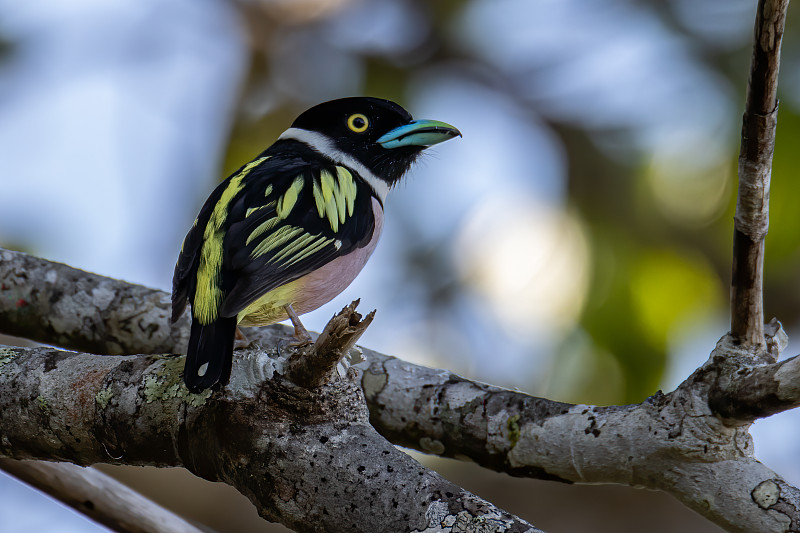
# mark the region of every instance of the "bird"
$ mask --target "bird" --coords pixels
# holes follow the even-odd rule
[[[191,328],[183,376],[186,387],[193,393],[224,387],[230,379],[234,342],[238,326],[261,326],[291,319],[299,343],[311,341],[299,317],[334,299],[355,279],[376,247],[384,223],[384,206],[388,192],[400,181],[424,149],[462,134],[452,125],[434,120],[415,120],[403,107],[389,100],[364,96],[343,98],[321,103],[300,114],[274,143],[219,184],[205,202],[183,242],[174,270],[171,321],[176,322],[190,304]]]

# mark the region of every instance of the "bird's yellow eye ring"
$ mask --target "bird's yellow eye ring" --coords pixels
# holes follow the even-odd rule
[[[361,114],[354,114],[347,118],[347,125],[350,130],[356,133],[363,133],[368,129],[369,125],[369,120],[365,115]]]

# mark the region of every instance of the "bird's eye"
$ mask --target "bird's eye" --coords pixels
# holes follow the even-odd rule
[[[349,129],[356,133],[362,133],[366,131],[369,126],[369,122],[366,116],[362,114],[352,114],[347,120],[347,125]]]

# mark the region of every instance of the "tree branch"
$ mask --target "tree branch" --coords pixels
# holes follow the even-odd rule
[[[516,517],[498,509],[424,467],[383,439],[368,422],[368,414],[361,389],[353,381],[354,373],[315,389],[301,388],[282,377],[289,356],[253,349],[237,351],[231,382],[221,393],[190,394],[181,381],[183,356],[99,356],[44,348],[4,348],[0,352],[0,455],[12,458],[62,460],[84,465],[99,463],[184,467],[207,480],[226,482],[250,498],[262,516],[300,531],[340,530],[361,531],[443,530],[456,524],[489,524],[511,531],[539,531]]]
[[[112,530],[133,533],[205,533],[183,519],[146,498],[120,482],[98,470],[90,468],[85,468],[69,463],[57,463],[41,461],[19,461],[11,459],[0,459],[0,468],[10,474],[66,504]]]
[[[25,254],[0,249],[0,331],[43,343],[101,354],[184,353],[188,340],[189,318],[185,316],[170,326],[171,304],[170,297],[163,292],[138,285],[123,283],[59,263],[42,260]]]
[[[637,405],[602,407],[555,402],[471,381],[442,370],[426,369],[365,349],[365,356],[371,363],[362,380],[370,409],[372,425],[393,442],[429,453],[456,458],[468,458],[486,467],[514,475],[583,483],[614,483],[664,490],[730,532],[791,532],[800,527],[800,492],[754,458],[752,440],[745,425],[726,423],[714,413],[707,399],[712,390],[723,391],[730,398],[742,390],[735,380],[721,378],[734,368],[727,363],[734,345],[727,337],[720,342],[708,362],[670,394],[658,394]],[[778,387],[797,403],[798,378],[786,379],[788,369],[797,363],[774,370],[773,375],[783,375]],[[754,390],[740,400],[761,399]],[[755,498],[768,488],[769,498]]]
[[[739,161],[739,187],[735,219],[731,295],[731,334],[734,342],[761,352],[764,346],[762,281],[763,277],[764,240],[768,230],[770,180],[777,119],[777,87],[780,57],[780,48],[789,0],[759,0],[755,25],[755,39],[742,130],[742,137]]]
[[[744,359],[726,374],[722,374],[709,393],[709,404],[714,412],[731,424],[748,424],[758,419],[800,406],[800,356],[796,356],[778,363],[751,367]],[[788,338],[776,319],[767,325],[767,346],[770,354],[776,361],[779,354],[788,344]]]
[[[665,490],[729,531],[786,531],[790,524],[800,528],[800,496],[797,490],[755,459],[747,426],[753,419],[799,405],[798,358],[772,364],[786,344],[785,334],[776,321],[767,328],[768,351],[754,364],[751,350],[723,337],[707,362],[672,393],[658,394],[639,405],[603,407],[565,404],[470,381],[443,370],[425,368],[362,348],[368,365],[361,379],[373,426],[392,442],[433,454],[475,461],[483,466],[515,475],[574,482],[615,483]],[[231,383],[217,402],[235,396],[240,388],[250,390],[254,379],[285,372],[286,359],[272,352],[290,336],[291,328],[278,325],[248,331],[255,348],[236,352]],[[272,408],[254,417],[279,424],[286,408],[273,405],[279,400],[300,410],[295,419],[300,432],[317,406],[313,390],[289,394],[286,390],[305,391],[281,378],[268,390],[258,393]],[[134,357],[126,365],[171,364],[178,373],[183,359]],[[148,338],[139,343],[133,335],[124,339],[107,339],[127,352],[152,346]],[[218,408],[196,411],[195,418],[230,419],[219,415]],[[0,315],[19,312],[9,299],[0,298]],[[133,383],[135,379],[123,375],[103,378],[103,383]],[[132,415],[123,413],[108,421],[114,429]],[[127,283],[106,279],[108,289],[115,292]],[[63,326],[78,333],[82,326],[77,318]],[[223,445],[203,443],[195,447],[214,450]],[[359,431],[370,433],[364,419],[359,419]],[[304,408],[289,397],[306,398],[308,402]],[[158,448],[172,449],[176,444],[158,441]],[[8,262],[23,254],[4,252]],[[13,279],[0,278],[7,286],[19,286]],[[157,390],[183,391],[179,384]],[[154,300],[168,302],[169,294],[162,293]],[[109,453],[118,458],[120,450],[109,446]],[[142,330],[154,329],[145,322],[139,322]],[[80,372],[85,380],[92,374],[85,369]],[[26,263],[47,261],[25,257]],[[287,460],[295,452],[282,451]],[[328,428],[326,436],[341,430]],[[116,359],[94,357],[88,361]],[[259,355],[259,344],[268,353]],[[36,398],[30,391],[21,397]],[[258,370],[266,363],[272,370]],[[146,444],[153,447],[152,435]],[[49,427],[43,420],[37,426]]]

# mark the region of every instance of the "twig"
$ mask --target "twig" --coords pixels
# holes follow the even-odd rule
[[[731,333],[734,343],[759,351],[764,350],[763,282],[764,239],[768,231],[770,179],[777,115],[777,88],[781,40],[783,36],[788,0],[759,0],[755,25],[755,40],[742,129],[742,136],[739,160],[739,189],[735,216],[731,296]]]

